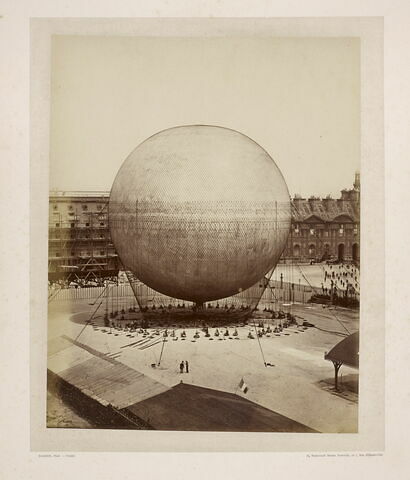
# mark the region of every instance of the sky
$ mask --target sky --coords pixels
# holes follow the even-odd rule
[[[355,173],[360,167],[360,42],[358,38],[209,37],[205,38],[149,37],[54,36],[52,40],[50,154],[50,190],[110,190],[116,174],[126,157],[145,139],[160,131],[174,126],[196,124],[218,125],[236,130],[250,137],[267,151],[281,170],[292,196],[297,193],[305,197],[313,195],[338,197],[342,188],[351,188]]]

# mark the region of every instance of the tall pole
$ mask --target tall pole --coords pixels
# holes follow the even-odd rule
[[[113,317],[114,311],[114,299],[113,288],[111,291],[111,313]]]
[[[160,354],[160,357],[158,362],[158,366],[160,366],[160,363],[161,361],[164,348],[165,340],[165,331],[164,334],[163,339],[162,346]]]
[[[116,294],[116,311],[118,315],[119,301],[118,297],[119,281],[119,276],[117,276]]]
[[[136,241],[138,242],[139,233],[138,228],[138,200],[137,198],[136,203],[135,219],[135,223]],[[136,263],[138,266],[139,262],[139,253],[138,248],[134,248],[134,252],[136,253],[136,257],[137,261]]]

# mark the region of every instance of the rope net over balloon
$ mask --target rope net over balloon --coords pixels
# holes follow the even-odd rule
[[[125,269],[131,271],[135,277],[163,294],[188,301],[202,303],[241,294],[254,285],[275,266],[283,250],[290,229],[290,207],[288,203],[268,202],[215,202],[184,202],[183,206],[175,202],[155,201],[136,201],[134,206],[127,204],[110,204],[110,226],[115,244]]]
[[[109,208],[109,222],[112,239],[121,261],[135,284],[135,292],[142,300],[150,295],[139,294],[136,279],[160,294],[194,304],[201,312],[213,302],[229,298],[242,309],[252,308],[261,296],[260,282],[276,265],[285,247],[290,229],[291,209],[288,189],[280,170],[266,151],[250,138],[238,132],[221,127],[193,125],[173,128],[157,133],[140,144],[127,158],[120,169],[111,189]]]

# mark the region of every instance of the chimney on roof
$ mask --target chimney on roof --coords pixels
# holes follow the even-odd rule
[[[331,195],[329,193],[322,201],[327,212],[331,211],[332,209],[332,205],[335,205],[336,201],[337,200],[333,199]]]
[[[320,198],[315,196],[310,196],[308,200],[310,207],[312,211],[317,209],[317,208],[320,204],[321,203],[321,199]]]
[[[299,210],[304,200],[301,196],[300,194],[295,194],[293,200],[293,204],[297,211],[298,210]]]

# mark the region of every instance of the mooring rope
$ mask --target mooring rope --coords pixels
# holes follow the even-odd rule
[[[336,315],[332,310],[329,310],[329,311],[334,317],[337,321],[347,332],[350,336],[351,333],[347,328]],[[299,264],[298,266],[302,275],[305,279],[312,290],[313,291],[317,290],[311,285],[311,284],[307,278],[303,273],[302,269],[301,268]]]
[[[262,357],[263,361],[265,367],[267,367],[267,365],[263,351],[260,341],[260,339],[257,330],[256,326],[255,319],[253,319],[254,326],[256,335],[258,342]]]

